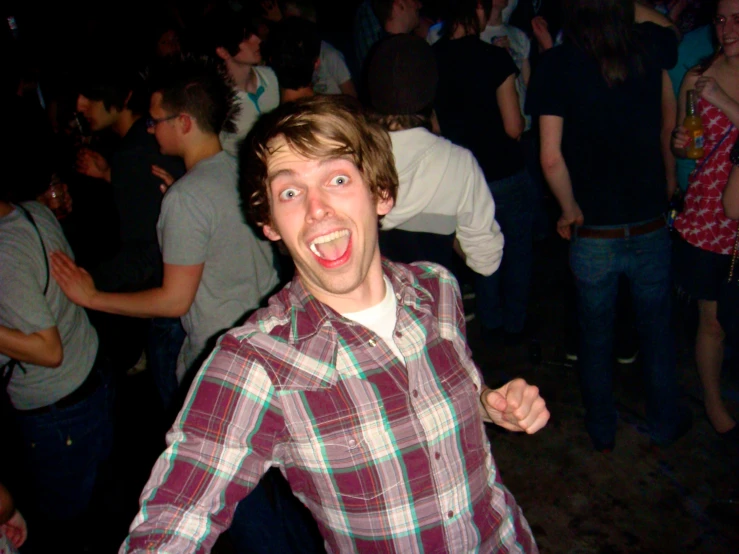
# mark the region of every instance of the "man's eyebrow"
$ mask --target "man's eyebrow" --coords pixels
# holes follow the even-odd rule
[[[267,180],[269,185],[275,180],[280,177],[285,176],[291,176],[296,175],[294,171],[290,169],[284,169],[268,174]]]

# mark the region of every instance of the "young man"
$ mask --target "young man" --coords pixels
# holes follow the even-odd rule
[[[529,526],[499,477],[482,422],[492,420],[507,429],[532,433],[543,427],[550,416],[537,389],[518,379],[495,391],[485,388],[466,344],[459,288],[447,270],[435,265],[399,265],[381,260],[377,239],[378,219],[391,210],[398,185],[390,141],[384,129],[368,121],[358,106],[343,96],[316,96],[283,105],[258,121],[240,153],[242,198],[252,219],[272,241],[282,241],[295,263],[297,276],[243,327],[228,332],[200,372],[170,437],[170,446],[160,458],[142,495],[142,507],[120,552],[207,552],[230,520],[235,504],[249,493],[269,466],[280,467],[296,495],[315,516],[329,552],[537,551]]]
[[[170,188],[164,198],[157,228],[164,264],[162,286],[134,293],[108,293],[97,290],[89,275],[62,253],[52,253],[52,272],[64,291],[74,302],[90,309],[138,317],[181,317],[187,336],[180,352],[177,365],[177,381],[181,383],[187,371],[199,358],[208,353],[207,343],[258,306],[263,297],[278,284],[271,246],[256,237],[239,210],[236,160],[222,150],[218,134],[228,126],[234,94],[213,63],[190,59],[165,68],[153,83],[150,109],[149,130],[156,138],[163,154],[178,156],[184,161],[187,173]]]
[[[105,179],[111,183],[120,224],[120,250],[114,258],[93,272],[97,285],[105,291],[142,290],[161,283],[161,256],[157,242],[156,227],[162,196],[160,189],[161,180],[152,171],[153,166],[162,168],[176,179],[184,174],[185,168],[180,159],[162,154],[156,141],[147,131],[146,118],[149,96],[144,92],[145,84],[140,75],[129,69],[116,64],[111,68],[90,73],[81,85],[76,108],[85,118],[93,132],[111,131],[122,139],[107,161],[101,154],[88,149],[81,150],[77,162],[77,170],[90,177]]]
[[[104,261],[89,268],[97,288],[107,292],[135,292],[162,285],[162,258],[157,239],[156,226],[162,201],[161,176],[164,172],[176,179],[184,175],[185,169],[181,159],[162,154],[155,138],[147,132],[146,117],[149,99],[144,80],[139,73],[121,63],[109,62],[88,73],[81,85],[76,105],[94,133],[110,130],[121,139],[107,160],[95,151],[85,148],[80,151],[77,162],[78,171],[90,177],[104,179],[110,183],[118,216],[119,241],[117,246],[110,244],[111,253]],[[164,372],[171,371],[176,361],[171,354],[181,347],[183,333],[180,322],[173,318],[154,318],[149,321],[119,316],[96,314],[94,321],[101,334],[101,341],[111,358],[125,370],[137,363],[145,346],[147,365],[156,378]]]
[[[235,129],[222,131],[220,135],[221,143],[225,151],[235,156],[240,142],[247,134],[259,116],[277,107],[280,101],[278,81],[274,71],[268,67],[262,65],[261,40],[258,35],[255,23],[246,16],[242,17],[225,8],[210,15],[206,25],[206,34],[207,52],[209,56],[216,55],[223,65],[235,88],[236,101],[235,118]]]

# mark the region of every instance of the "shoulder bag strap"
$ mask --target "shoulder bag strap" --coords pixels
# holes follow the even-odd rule
[[[46,295],[49,286],[50,276],[50,272],[47,252],[40,232],[34,219],[28,210],[19,204],[15,205],[32,225],[37,233],[42,249],[46,275],[45,280],[45,284],[43,294]],[[0,384],[2,390],[6,389],[12,377],[15,367],[18,367],[25,372],[25,368],[23,367],[22,363],[14,359],[10,359],[7,363],[0,367]]]
[[[20,205],[15,205],[25,216],[34,228],[39,238],[41,245],[45,267],[46,276],[45,285],[43,292],[44,296],[47,293],[49,285],[50,274],[48,258],[48,254],[45,247],[41,234],[37,225],[34,219],[30,213],[27,209]]]

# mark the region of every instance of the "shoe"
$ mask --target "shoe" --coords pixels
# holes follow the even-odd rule
[[[632,351],[623,352],[618,355],[616,359],[617,363],[624,365],[628,365],[634,363],[638,356],[640,350],[636,349]]]
[[[142,352],[141,356],[134,366],[133,366],[126,371],[126,376],[132,376],[142,372],[147,369],[147,361],[145,352]]]

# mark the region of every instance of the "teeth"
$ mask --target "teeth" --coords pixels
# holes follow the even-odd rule
[[[345,230],[336,231],[316,238],[310,245],[309,247],[314,254],[321,258],[325,258],[319,252],[316,246],[318,244],[322,244],[330,242],[349,235],[349,231],[345,229]]]

